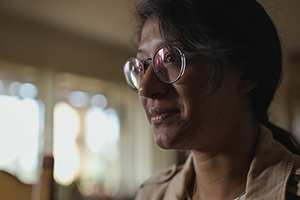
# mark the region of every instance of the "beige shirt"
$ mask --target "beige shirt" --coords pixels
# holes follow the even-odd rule
[[[273,139],[273,136],[270,130],[263,126],[261,126],[257,145],[254,158],[250,166],[247,178],[245,200],[300,200],[300,157],[293,154],[277,141]],[[187,159],[183,167],[179,167],[175,165],[160,171],[155,174],[143,184],[135,200],[187,200],[187,189],[189,184],[193,177],[194,173],[192,154]]]

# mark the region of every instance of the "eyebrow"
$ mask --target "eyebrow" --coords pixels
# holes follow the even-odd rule
[[[137,49],[135,53],[136,56],[139,52],[140,53],[144,51],[141,49]]]
[[[160,48],[159,46],[160,49],[162,46],[172,45],[175,45],[180,47],[181,46],[183,45],[172,44],[178,40],[171,40],[167,43],[162,43]],[[136,52],[136,54],[141,53],[145,50],[141,49],[137,49]]]

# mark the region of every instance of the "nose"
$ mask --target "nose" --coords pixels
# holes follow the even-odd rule
[[[156,75],[151,64],[147,70],[140,85],[139,91],[139,95],[142,97],[149,98],[159,98],[166,94],[168,90],[169,84],[162,82]]]

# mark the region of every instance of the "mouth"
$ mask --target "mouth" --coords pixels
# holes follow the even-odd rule
[[[152,125],[158,125],[162,123],[166,120],[170,118],[176,114],[177,114],[181,111],[169,109],[161,107],[150,107],[149,110],[151,122]]]

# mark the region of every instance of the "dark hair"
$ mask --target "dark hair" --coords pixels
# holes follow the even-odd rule
[[[209,58],[217,61],[226,57],[232,62],[234,66],[243,69],[245,78],[256,80],[257,86],[248,94],[252,104],[253,114],[258,122],[268,127],[273,133],[275,139],[279,141],[291,151],[300,155],[299,145],[291,135],[282,129],[270,123],[268,117],[267,110],[273,98],[280,80],[282,71],[282,55],[280,41],[275,27],[270,18],[261,5],[254,0],[145,0],[137,5],[137,17],[140,23],[140,29],[148,18],[154,17],[158,20],[162,37],[166,43],[174,39],[179,41],[189,48]]]

